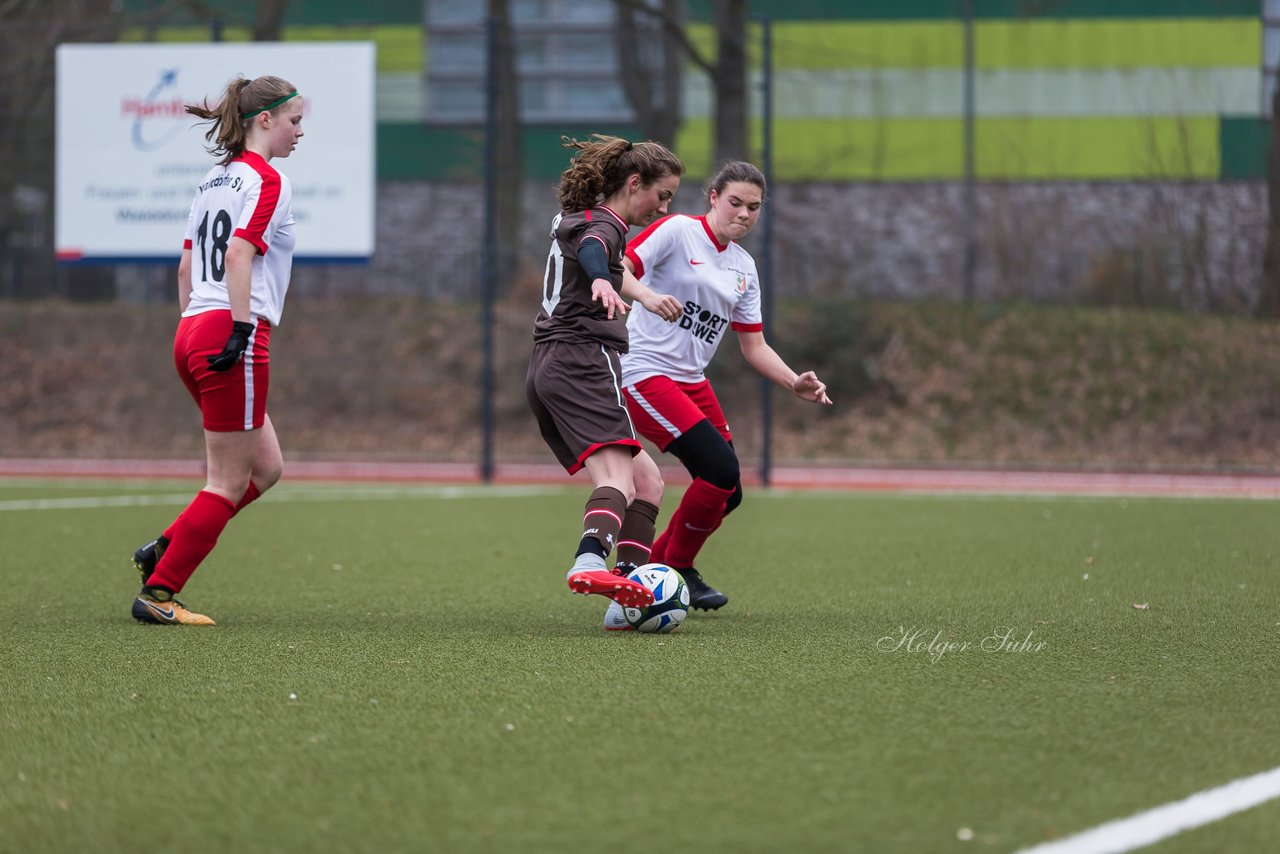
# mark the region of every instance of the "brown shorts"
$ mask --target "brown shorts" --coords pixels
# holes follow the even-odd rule
[[[642,448],[636,437],[621,391],[621,370],[619,352],[598,343],[581,343],[562,341],[549,341],[535,344],[526,381],[526,394],[544,440],[570,475],[576,473],[590,455],[602,447],[610,445],[629,446],[633,455]]]

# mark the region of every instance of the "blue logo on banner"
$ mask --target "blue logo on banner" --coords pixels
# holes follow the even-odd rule
[[[175,91],[179,68],[161,70],[158,81],[143,98],[124,98],[121,111],[127,116],[133,116],[131,135],[134,146],[140,151],[151,151],[162,147],[183,129],[182,118],[186,115],[182,101]]]

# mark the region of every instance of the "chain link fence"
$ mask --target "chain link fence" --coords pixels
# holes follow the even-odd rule
[[[926,3],[934,18],[857,17],[868,4],[815,3],[840,20],[774,20],[775,168],[768,201],[774,298],[789,318],[777,335],[827,335],[832,344],[804,340],[805,354],[830,354],[850,395],[878,387],[887,401],[897,396],[868,366],[894,346],[843,308],[863,300],[962,300],[972,238],[973,296],[981,302],[1121,305],[1249,315],[1261,301],[1268,214],[1264,160],[1270,120],[1262,111],[1260,55],[1262,22],[1234,2],[1204,4],[1218,18],[1115,19],[1097,2],[1093,18],[1017,18],[1021,4],[977,4],[977,58],[964,65],[960,3]],[[297,265],[280,343],[313,360],[272,398],[302,415],[288,426],[296,453],[474,459],[479,450],[481,299],[485,258],[484,132],[476,123],[483,78],[486,10],[466,2],[423,2],[391,23],[353,19],[335,3],[307,4],[305,27],[284,16],[283,38],[373,39],[379,44],[376,251],[366,265]],[[246,36],[229,27],[189,22],[204,6],[189,2],[30,1],[0,7],[0,302],[101,302],[165,313],[175,301],[176,263],[59,266],[54,253],[54,51],[60,43],[177,38],[207,40]],[[554,108],[585,103],[565,81],[584,76],[572,60],[585,32],[593,39],[594,89],[623,73],[610,31],[619,18],[612,0],[508,5],[519,51],[513,64],[530,111],[518,125],[519,182],[498,189],[515,208],[495,274],[493,413],[500,456],[542,458],[522,400],[523,373],[558,173],[568,161],[558,137],[598,131],[642,135],[620,87],[609,102],[609,123]],[[694,215],[705,211],[700,183],[712,168],[716,91],[706,69],[690,60],[680,67],[680,86],[662,88],[681,116],[673,145],[691,167],[673,208]],[[747,27],[745,112],[751,121],[747,156],[762,159],[758,136],[765,66],[758,22]],[[787,413],[780,428],[835,457],[846,428]],[[742,425],[755,418],[754,382],[725,359],[718,379]],[[43,453],[111,453],[70,425]],[[86,419],[111,409],[122,426],[151,389],[82,410]],[[707,16],[681,19],[689,48],[705,50],[716,32]],[[148,452],[185,454],[192,448],[162,445],[164,436],[185,435],[175,423],[137,440]],[[965,122],[975,131],[973,195],[964,181]],[[558,31],[553,17],[590,8],[590,23]],[[92,146],[100,128],[58,128],[75,145]],[[745,456],[756,455],[769,440],[746,428],[738,441]],[[1125,45],[1145,33],[1156,46],[1130,62]],[[1036,66],[1026,40],[1058,57],[1054,68]],[[977,98],[967,114],[961,97],[963,77],[971,76]],[[758,259],[765,255],[759,228],[745,243]],[[14,437],[57,432],[26,421]],[[356,415],[357,403],[380,412],[379,421]],[[149,380],[172,386],[166,368]],[[654,12],[683,5],[650,0]]]

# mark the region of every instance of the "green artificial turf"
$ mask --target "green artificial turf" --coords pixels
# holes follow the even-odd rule
[[[216,629],[142,626],[128,616],[137,581],[128,557],[179,511],[197,484],[0,480],[0,575],[8,592],[0,605],[0,851],[725,851],[1017,851],[1280,765],[1280,719],[1275,702],[1280,623],[1280,539],[1276,502],[887,496],[752,491],[702,554],[703,574],[733,599],[721,613],[693,613],[679,632],[661,637],[601,631],[604,599],[571,595],[562,579],[575,545],[586,489],[282,485],[235,520],[181,598],[219,621]],[[1165,852],[1267,850],[1280,832],[1280,802],[1274,801],[1150,848]]]

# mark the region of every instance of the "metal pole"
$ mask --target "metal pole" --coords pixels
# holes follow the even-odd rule
[[[762,169],[768,186],[773,187],[773,65],[771,20],[765,18],[760,20],[762,36]],[[765,205],[762,227],[762,251],[761,288],[762,329],[766,340],[770,340],[773,309],[774,250],[773,239],[773,217],[770,206]],[[761,377],[762,401],[762,438],[760,475],[761,483],[767,487],[771,484],[773,415],[773,382]]]
[[[964,0],[964,139],[964,177],[965,245],[963,293],[965,305],[972,305],[975,298],[976,247],[975,222],[976,215],[974,150],[975,146],[975,99],[974,0]]]
[[[1276,17],[1280,10],[1280,3],[1275,0],[1263,0],[1261,11],[1261,40],[1260,51],[1262,76],[1261,99],[1259,115],[1265,119],[1271,117],[1274,92],[1277,85],[1277,75],[1280,67],[1277,63],[1277,52],[1274,46],[1277,40],[1277,33],[1280,29],[1280,17]]]
[[[496,227],[497,117],[499,104],[497,58],[499,24],[496,18],[487,18],[486,23],[486,87],[483,244],[480,255],[481,269],[482,374],[481,379],[481,446],[480,475],[484,483],[492,482],[494,474],[493,445],[494,350],[493,331],[493,313],[496,242]]]

